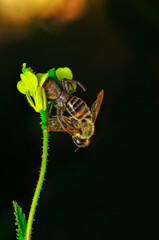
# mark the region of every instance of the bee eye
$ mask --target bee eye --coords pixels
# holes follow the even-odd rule
[[[78,138],[79,137],[74,137],[73,140],[75,144],[79,146],[83,145],[84,140],[83,142],[83,140]]]
[[[78,137],[72,137],[74,143],[79,147],[87,147],[89,145],[90,141],[89,139],[81,139]]]

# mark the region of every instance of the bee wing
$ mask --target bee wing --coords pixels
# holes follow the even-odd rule
[[[49,118],[48,123],[48,129],[49,131],[58,132],[67,132],[71,134],[71,135],[75,133],[76,131],[77,133],[77,129],[75,129],[72,123],[71,118],[72,117],[69,117],[63,116],[64,120],[69,123],[70,126],[66,125],[68,124],[62,123],[64,127],[64,128],[61,126],[57,118],[57,116],[51,116],[53,117]]]
[[[95,122],[99,112],[102,102],[104,94],[104,90],[102,90],[97,96],[97,98],[95,102],[93,104],[91,108],[92,121]]]

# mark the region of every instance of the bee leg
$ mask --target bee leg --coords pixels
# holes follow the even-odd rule
[[[83,90],[84,92],[85,90],[85,89],[83,85],[79,82],[74,80],[66,79],[62,79],[61,83],[65,88],[68,92],[69,91],[68,84],[67,85],[67,90],[66,87],[65,82],[70,83],[73,88],[72,84],[74,83],[80,86]]]

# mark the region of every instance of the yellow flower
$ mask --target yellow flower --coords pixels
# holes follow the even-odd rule
[[[36,75],[32,72],[31,68],[26,68],[26,64],[23,64],[23,70],[22,68],[23,73],[21,74],[20,75],[21,80],[17,83],[17,89],[23,94],[25,94],[29,103],[34,109],[36,112],[45,111],[47,106],[47,102],[44,88],[42,86],[46,79],[48,78],[49,74],[47,73],[39,73]]]
[[[17,88],[22,94],[26,94],[28,92],[30,96],[32,96],[33,97],[35,93],[38,86],[38,80],[36,76],[36,75],[31,72],[25,72],[21,74],[20,73],[21,82],[20,80],[17,84]]]
[[[39,112],[42,110],[43,110],[45,111],[47,106],[46,95],[45,96],[45,91],[43,87],[38,86],[36,93],[35,100],[36,111]]]

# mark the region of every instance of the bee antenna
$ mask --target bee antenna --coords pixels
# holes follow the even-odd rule
[[[73,152],[78,152],[76,151],[80,148],[78,146],[78,148]]]

